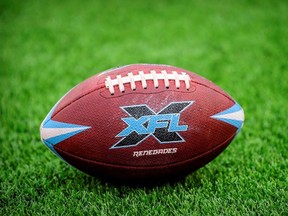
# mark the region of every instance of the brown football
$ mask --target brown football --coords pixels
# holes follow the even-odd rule
[[[40,126],[41,140],[57,155],[71,165],[86,173],[114,181],[132,181],[137,182],[163,180],[167,180],[174,177],[187,175],[211,161],[226,148],[242,127],[244,119],[244,112],[237,102],[215,84],[196,74],[173,66],[149,64],[135,64],[108,70],[92,77],[81,83],[64,95],[48,114]]]

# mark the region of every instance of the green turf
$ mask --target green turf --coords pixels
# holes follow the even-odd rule
[[[0,166],[0,215],[169,215],[288,215],[288,125],[287,121],[288,113],[288,3],[284,1],[179,1],[115,1],[30,1],[0,1],[0,8]],[[217,159],[180,182],[152,188],[142,188],[118,187],[105,183],[86,175],[62,162],[41,143],[39,136],[39,124],[57,100],[72,87],[86,78],[105,69],[113,67],[137,62],[160,63],[173,65],[194,71],[216,83],[232,95],[244,108],[246,116],[244,128],[230,146]]]

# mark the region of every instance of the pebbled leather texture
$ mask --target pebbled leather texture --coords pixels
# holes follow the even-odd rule
[[[84,125],[90,128],[58,143],[54,147],[57,153],[66,161],[77,168],[89,174],[97,176],[112,177],[118,179],[159,179],[176,174],[186,174],[195,170],[209,162],[225,149],[235,136],[238,128],[226,122],[220,121],[210,117],[226,110],[235,105],[235,101],[225,92],[213,83],[194,73],[171,66],[163,65],[136,64],[113,69],[91,77],[73,88],[59,103],[52,114],[51,120],[55,121],[78,125]],[[132,117],[120,107],[140,105],[146,105],[156,114],[171,103],[189,101],[193,103],[180,113],[178,125],[187,125],[187,131],[178,131],[184,141],[180,142],[160,143],[153,135],[149,135],[137,145],[123,148],[110,148],[122,138],[116,136],[128,126],[122,119]],[[159,80],[159,88],[155,88],[151,80],[147,81],[147,88],[143,89],[141,82],[136,82],[136,91],[130,88],[129,84],[125,84],[125,90],[124,94],[115,85],[115,94],[111,95],[109,91],[105,86],[105,80],[107,76],[115,79],[118,74],[124,76],[131,72],[136,75],[139,70],[148,73],[152,70],[159,72],[164,69],[169,73],[173,71],[187,73],[190,77],[190,87],[188,91],[182,82],[179,89],[171,82],[169,89],[165,88],[163,80]],[[158,149],[176,149],[174,153],[159,153]],[[135,152],[143,152],[138,157]]]

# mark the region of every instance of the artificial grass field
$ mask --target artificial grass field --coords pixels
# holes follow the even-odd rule
[[[288,113],[288,2],[282,1],[149,1],[110,1],[0,1],[0,8],[0,151],[0,215],[160,215],[288,215],[288,158],[288,125],[287,121]],[[246,120],[243,129],[232,143],[222,154],[209,164],[177,183],[153,187],[132,188],[127,186],[117,186],[102,182],[75,169],[63,162],[54,155],[41,143],[39,135],[39,126],[44,117],[60,97],[78,83],[95,74],[111,67],[140,62],[140,63],[157,63],[173,65],[193,71],[211,80],[232,95],[244,108]]]

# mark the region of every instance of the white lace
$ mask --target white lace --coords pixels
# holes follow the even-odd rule
[[[129,83],[132,90],[136,90],[136,86],[135,82],[141,82],[143,90],[147,88],[147,80],[153,80],[154,85],[155,89],[159,87],[159,80],[164,80],[164,84],[166,88],[169,88],[171,79],[172,80],[176,82],[175,83],[176,88],[180,88],[180,81],[184,81],[187,90],[189,90],[190,86],[190,76],[183,72],[180,74],[175,71],[171,71],[173,72],[168,74],[166,70],[162,70],[161,73],[156,73],[156,71],[152,70],[151,69],[150,73],[146,74],[145,75],[143,71],[138,71],[138,75],[134,75],[130,72],[125,76],[118,75],[117,74],[116,79],[111,79],[110,76],[106,77],[106,81],[105,82],[106,88],[108,88],[112,96],[115,93],[114,86],[118,86],[121,92],[125,92],[125,88],[124,84],[125,84]]]

